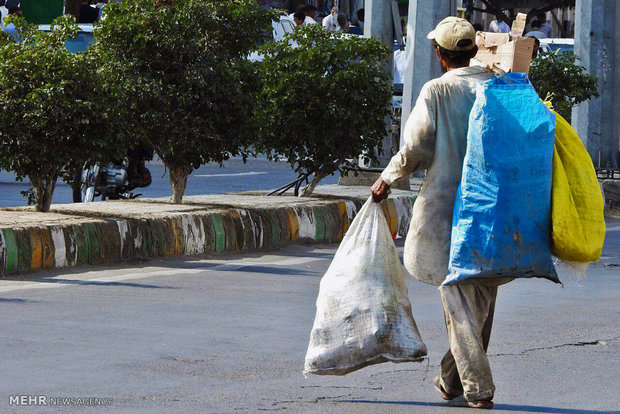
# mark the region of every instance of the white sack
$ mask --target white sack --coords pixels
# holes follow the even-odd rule
[[[343,375],[368,365],[390,361],[395,362],[419,361],[428,352],[421,339],[413,317],[402,267],[381,206],[369,199],[355,218],[341,243],[329,268],[321,280],[319,293],[316,304],[317,310],[305,362],[305,373],[324,375]]]

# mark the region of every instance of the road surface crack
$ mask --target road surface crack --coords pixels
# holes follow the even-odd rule
[[[329,385],[331,386],[314,385],[311,385],[307,386],[301,386],[301,388],[321,388],[342,389],[350,389],[371,390],[381,390],[384,388],[380,386],[378,387],[368,387],[346,386],[337,386]]]
[[[358,399],[363,397],[358,396],[354,396],[350,393],[348,394],[333,396],[323,396],[317,397],[312,400],[302,400],[304,399],[296,400],[290,400],[276,401],[271,405],[275,407],[284,404],[313,404],[328,400],[335,400],[347,397],[347,398],[352,399]],[[283,410],[286,407],[282,407]]]
[[[490,354],[487,356],[517,356],[526,355],[527,353],[544,350],[548,350],[561,348],[568,347],[574,347],[597,346],[604,346],[613,341],[620,339],[620,337],[616,337],[608,339],[591,341],[583,341],[572,343],[568,343],[551,346],[543,347],[539,347],[526,349],[518,353],[506,353]]]

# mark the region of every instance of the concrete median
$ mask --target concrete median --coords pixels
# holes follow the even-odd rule
[[[323,196],[303,199],[288,196],[270,197],[259,195],[223,195],[187,197],[186,205],[170,205],[159,199],[147,199],[139,201],[115,201],[80,204],[54,205],[51,213],[37,213],[30,209],[0,209],[0,274],[5,275],[82,265],[102,265],[181,255],[191,256],[214,253],[229,253],[278,249],[289,243],[332,243],[341,241],[356,213],[367,198],[367,188],[359,188],[339,197],[338,188],[322,188]],[[407,191],[396,191],[393,195],[381,204],[393,236],[405,237],[416,193]]]

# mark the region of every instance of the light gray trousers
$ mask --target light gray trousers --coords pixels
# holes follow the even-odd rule
[[[495,390],[490,367],[486,352],[488,345],[492,326],[497,290],[497,283],[488,284],[484,282],[472,281],[468,281],[440,287],[450,348],[441,362],[440,384],[448,394],[457,395],[463,394],[468,401],[488,400],[492,399]]]

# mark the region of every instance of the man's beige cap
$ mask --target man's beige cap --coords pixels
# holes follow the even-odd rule
[[[440,46],[451,51],[465,51],[470,50],[475,46],[476,34],[475,30],[471,24],[465,19],[451,16],[442,20],[427,36],[428,39],[433,40]],[[468,42],[462,40],[470,40]]]

